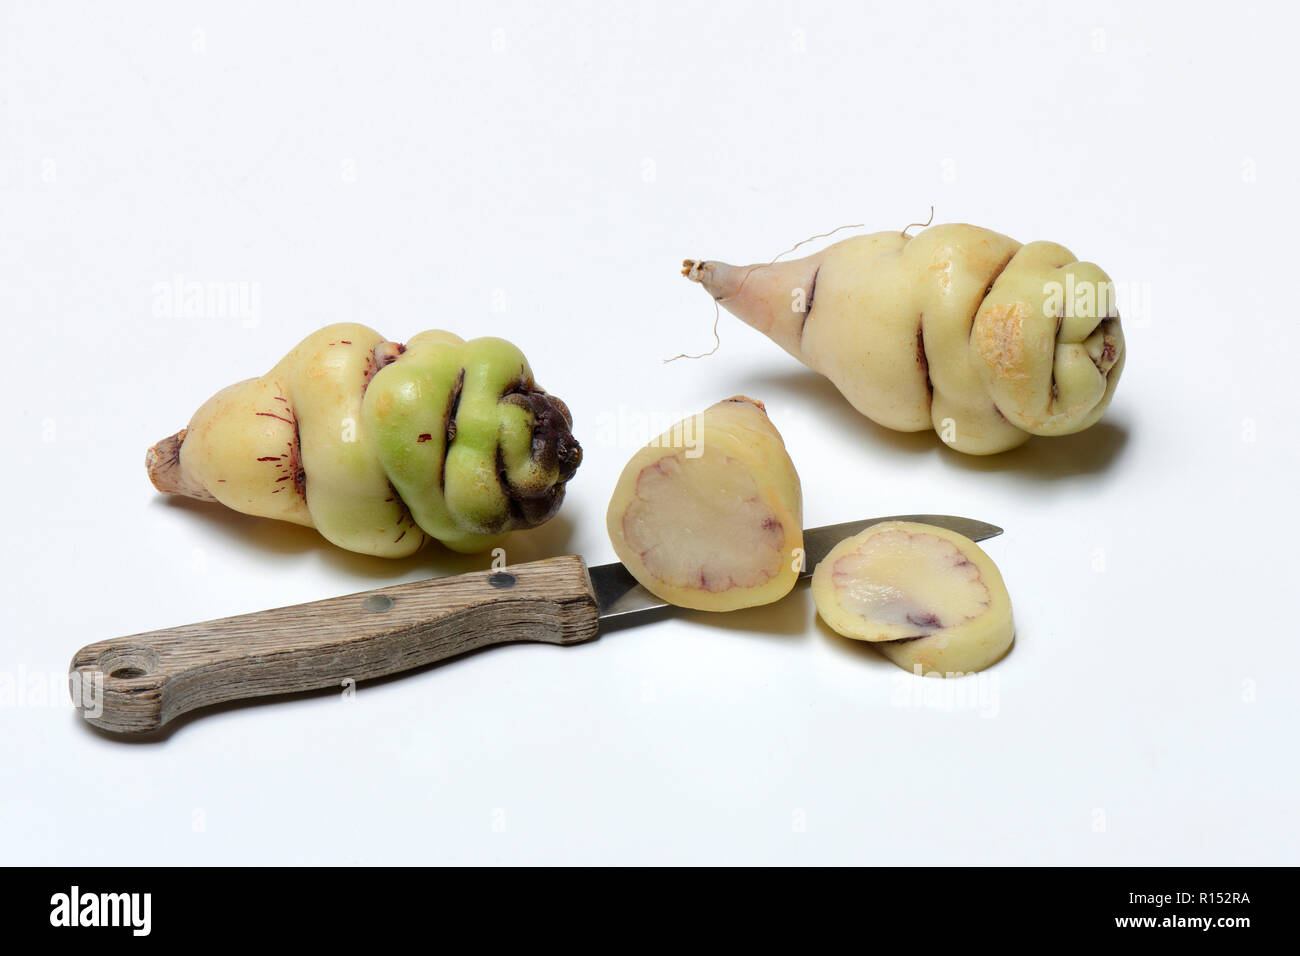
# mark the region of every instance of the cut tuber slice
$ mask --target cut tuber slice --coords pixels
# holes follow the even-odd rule
[[[782,440],[760,402],[737,395],[683,421],[639,451],[626,466],[618,482],[607,512],[608,532],[618,557],[642,586],[670,604],[699,610],[725,611],[771,603],[791,592],[802,562],[802,511],[799,479]]]
[[[998,568],[978,545],[965,536],[943,528],[911,522],[883,522],[839,543],[814,570],[812,591],[819,615],[832,629],[847,637],[870,642],[898,666],[928,676],[956,676],[984,669],[1004,655],[1013,640],[1014,626],[1009,596]]]

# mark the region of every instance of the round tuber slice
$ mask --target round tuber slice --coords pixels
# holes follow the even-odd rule
[[[838,544],[815,569],[811,588],[819,615],[833,629],[846,637],[869,642],[900,667],[928,676],[957,676],[986,668],[1003,656],[1013,640],[1014,626],[1009,596],[997,566],[973,540],[945,528],[910,522],[882,522]]]
[[[737,395],[679,423],[632,456],[617,484],[607,512],[608,531],[617,555],[638,582],[661,599],[678,606],[707,611],[725,611],[771,603],[792,591],[802,563],[802,511],[799,479],[782,440],[760,402]]]

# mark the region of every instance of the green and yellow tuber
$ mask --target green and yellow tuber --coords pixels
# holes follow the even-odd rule
[[[312,526],[335,545],[357,552],[395,558],[413,554],[431,538],[458,552],[479,552],[495,546],[507,531],[538,526],[554,515],[582,456],[571,432],[572,419],[566,405],[537,386],[523,353],[504,339],[484,337],[466,341],[445,331],[424,331],[401,345],[360,324],[344,323],[326,327],[305,338],[266,375],[224,388],[205,403],[181,431],[150,448],[146,460],[149,476],[160,492],[219,502],[237,511]]]
[[[883,232],[843,240],[805,259],[739,268],[722,262],[686,260],[682,273],[702,285],[724,308],[766,335],[806,365],[830,379],[858,411],[882,425],[902,432],[934,428],[953,449],[972,454],[990,454],[1016,447],[1033,435],[1067,435],[1096,424],[1111,400],[1124,363],[1124,343],[1110,279],[1097,265],[1078,261],[1070,251],[1052,242],[1021,243],[986,229],[958,224],[934,226],[912,237],[900,232]]]
[[[607,512],[607,529],[617,555],[640,584],[666,602],[698,610],[725,611],[771,603],[791,592],[802,565],[802,503],[799,479],[782,440],[759,401],[739,396],[718,403],[668,430],[634,455],[619,478]]]

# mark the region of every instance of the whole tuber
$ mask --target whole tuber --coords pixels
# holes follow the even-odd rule
[[[899,431],[934,429],[953,449],[981,456],[1017,447],[1033,435],[1057,436],[1082,431],[1098,421],[1112,398],[1124,364],[1124,342],[1110,278],[1095,264],[1077,261],[1072,252],[1052,242],[1020,243],[990,230],[963,224],[933,226],[912,237],[899,232],[882,232],[844,240],[800,260],[744,267],[713,261],[686,260],[682,273],[704,286],[720,305],[773,340],[806,365],[830,379],[858,411],[880,424]]]
[[[357,552],[388,557],[412,555],[431,538],[456,551],[475,552],[491,549],[509,530],[536,527],[555,515],[582,455],[571,433],[572,418],[564,403],[539,388],[521,351],[499,337],[464,340],[446,331],[425,331],[401,345],[360,324],[344,323],[326,327],[305,338],[266,375],[224,388],[199,408],[186,428],[152,446],[145,461],[151,479],[160,492],[219,502],[237,511],[312,526],[335,545]]]

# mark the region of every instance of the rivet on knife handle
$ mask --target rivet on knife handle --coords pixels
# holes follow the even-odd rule
[[[98,642],[81,649],[73,658],[69,677],[74,700],[89,723],[117,733],[143,733],[156,730],[177,716],[197,708],[240,699],[340,686],[345,679],[366,680],[404,671],[495,644],[525,641],[571,644],[597,637],[597,606],[586,567],[578,556],[564,556],[510,567],[503,571],[479,572],[395,586],[330,599]]]

